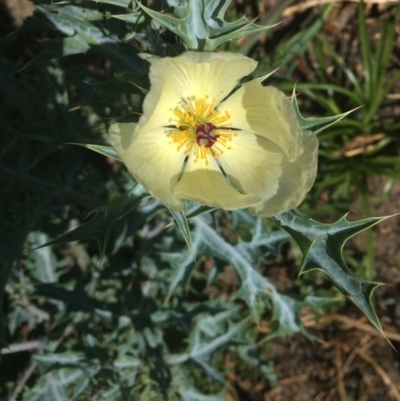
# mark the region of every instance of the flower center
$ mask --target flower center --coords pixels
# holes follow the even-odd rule
[[[193,96],[185,100],[172,110],[176,118],[173,118],[169,121],[174,124],[176,128],[168,131],[167,135],[171,138],[172,142],[177,144],[177,151],[180,151],[184,146],[186,149],[185,155],[188,156],[194,148],[195,154],[195,162],[199,159],[205,160],[205,164],[208,165],[208,156],[210,155],[214,158],[220,157],[226,150],[231,148],[228,144],[236,134],[231,129],[230,116],[228,112],[223,113],[215,108],[215,101],[209,103],[204,99],[197,99]]]
[[[219,136],[217,132],[217,127],[213,124],[209,122],[205,123],[203,123],[196,126],[195,131],[196,137],[196,141],[197,145],[202,146],[209,148],[213,146],[216,143]]]

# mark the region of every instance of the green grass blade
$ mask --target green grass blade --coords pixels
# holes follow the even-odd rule
[[[342,58],[330,45],[324,38],[320,38],[323,45],[323,50],[328,51],[336,63],[342,70],[345,74],[353,86],[354,90],[353,94],[359,98],[359,103],[362,103],[363,92],[361,86],[361,84],[357,78],[351,70],[346,65]]]
[[[363,1],[360,1],[358,8],[359,34],[360,33],[361,48],[363,60],[364,68],[364,76],[366,87],[366,99],[372,99],[375,87],[373,78],[372,63],[372,59],[370,46],[370,42],[368,34],[365,13],[365,6]]]
[[[366,121],[371,121],[381,105],[386,95],[386,88],[384,85],[384,81],[388,71],[389,63],[392,53],[394,45],[395,25],[396,19],[392,19],[384,23],[381,31],[380,36],[372,65],[372,76],[374,88],[373,96],[370,99],[370,104],[366,111],[366,115],[365,117]]]

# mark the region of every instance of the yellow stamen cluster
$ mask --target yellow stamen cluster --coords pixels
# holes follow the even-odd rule
[[[204,99],[198,99],[191,97],[172,110],[176,118],[173,118],[169,121],[177,127],[169,131],[167,135],[171,138],[172,142],[177,144],[177,151],[179,151],[184,147],[186,148],[185,155],[188,156],[194,147],[195,153],[195,162],[199,159],[204,159],[207,166],[208,164],[208,154],[217,159],[223,154],[225,149],[231,149],[227,142],[232,141],[232,137],[238,135],[229,128],[233,125],[229,122],[230,116],[228,112],[223,113],[215,108],[215,101],[209,103]],[[205,125],[206,123],[210,127],[214,127],[210,140],[209,145],[204,145],[205,140],[199,140],[198,128]]]

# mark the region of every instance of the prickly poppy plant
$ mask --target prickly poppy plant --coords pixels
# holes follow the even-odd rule
[[[337,292],[319,281],[325,275],[342,294],[350,299],[382,334],[372,295],[379,284],[357,275],[363,270],[348,268],[342,250],[350,238],[382,221],[384,217],[350,221],[345,216],[333,222],[336,198],[323,195],[332,202],[322,224],[295,210],[315,182],[319,133],[350,114],[339,106],[366,104],[363,122],[347,121],[319,138],[323,146],[319,176],[323,176],[328,155],[333,179],[323,183],[344,188],[350,180],[340,184],[334,166],[344,161],[330,155],[352,136],[352,127],[368,133],[380,100],[389,94],[380,71],[390,58],[390,42],[398,19],[387,17],[376,51],[379,67],[372,56],[364,67],[371,86],[364,94],[350,70],[342,70],[354,86],[354,92],[336,85],[299,82],[298,90],[302,97],[318,94],[329,111],[325,117],[303,118],[294,95],[289,99],[275,88],[262,84],[265,78],[252,79],[282,66],[280,86],[286,89],[294,87],[292,69],[320,29],[334,5],[326,5],[305,28],[287,40],[280,38],[266,60],[237,39],[274,27],[256,25],[244,17],[231,21],[230,0],[158,0],[152,1],[104,0],[74,3],[43,0],[35,3],[35,13],[17,32],[0,38],[7,68],[0,69],[0,77],[15,93],[1,110],[6,141],[1,152],[2,197],[7,203],[0,211],[4,233],[0,232],[0,335],[1,353],[0,394],[14,388],[7,398],[25,401],[83,400],[197,400],[222,401],[236,398],[237,379],[264,384],[265,395],[279,382],[267,350],[275,337],[301,333],[311,339],[315,338],[304,325],[305,317],[316,321],[326,307],[337,312]],[[300,278],[290,286],[276,286],[271,267],[279,268],[279,277],[294,278],[297,272]],[[326,52],[322,42],[314,50],[322,73]],[[359,3],[360,38],[367,29],[363,2]],[[360,180],[351,157],[340,168]],[[70,143],[80,144],[107,157],[98,159]],[[310,198],[318,199],[324,188],[319,177]],[[302,211],[317,216],[312,199],[304,203]],[[229,49],[258,57],[261,64],[243,55],[214,50]],[[31,35],[41,42],[42,54],[32,50]],[[131,174],[127,174],[109,157],[123,162]],[[363,53],[368,56],[369,37],[363,37]],[[309,114],[322,112],[307,101]],[[303,273],[314,271],[311,280],[303,281]],[[115,123],[120,116],[136,123]],[[331,65],[342,57],[328,55]],[[291,244],[297,243],[297,251],[287,252]],[[328,80],[329,72],[314,75]],[[275,24],[276,12],[266,23]],[[97,248],[85,241],[96,241]],[[112,148],[105,142],[111,137]],[[392,164],[393,157],[383,158]]]

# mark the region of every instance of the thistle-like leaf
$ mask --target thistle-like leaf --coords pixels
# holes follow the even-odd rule
[[[163,260],[169,263],[172,269],[172,274],[170,278],[167,301],[169,298],[181,282],[187,283],[192,272],[195,266],[192,252],[185,252],[183,253],[160,253]]]
[[[137,197],[127,194],[111,202],[107,205],[98,208],[92,211],[93,217],[87,222],[73,230],[59,237],[44,244],[37,248],[69,242],[78,241],[84,239],[94,239],[98,244],[102,259],[111,234],[118,222],[120,222],[122,218],[134,210],[145,199],[151,197],[146,192]]]
[[[278,255],[280,254],[279,249],[283,243],[289,240],[290,236],[285,232],[281,230],[277,231],[272,231],[267,228],[262,218],[257,218],[254,224],[253,233],[251,241],[247,242],[239,240],[236,246],[235,246],[241,254],[246,255],[248,260],[256,261],[260,256],[266,252]]]
[[[168,357],[168,363],[171,365],[178,365],[186,363],[193,363],[201,367],[209,377],[215,380],[223,382],[223,378],[221,376],[210,364],[212,356],[226,345],[234,343],[240,343],[245,329],[250,325],[250,320],[247,318],[239,323],[231,323],[224,330],[222,334],[211,338],[202,330],[201,318],[189,340],[188,350],[184,353],[180,354],[173,354]],[[203,319],[208,318],[206,315]]]
[[[187,220],[189,220],[195,217],[217,210],[217,208],[206,206],[195,204],[196,203],[191,203],[185,212]]]
[[[127,43],[121,42],[110,34],[111,33],[100,28],[85,16],[87,15],[94,20],[99,17],[94,17],[87,13],[87,8],[83,9],[76,6],[67,6],[60,3],[56,5],[37,6],[37,10],[40,12],[49,20],[56,30],[68,36],[63,38],[42,41],[43,51],[31,60],[19,70],[21,71],[33,65],[41,64],[70,55],[85,53],[90,49],[95,49],[105,54],[117,71],[130,71],[139,74],[144,74],[143,62],[138,56],[138,50],[133,46]]]
[[[259,258],[267,252],[276,253],[280,245],[287,240],[288,236],[280,231],[271,231],[266,228],[261,218],[257,220],[254,228],[252,240],[247,243],[239,241],[236,245],[232,245],[225,241],[203,217],[195,217],[193,221],[195,228],[193,232],[193,248],[197,254],[209,254],[229,263],[236,272],[241,282],[239,290],[235,293],[235,298],[242,298],[248,306],[251,314],[256,321],[260,320],[261,314],[265,311],[266,307],[272,305],[273,309],[273,319],[277,324],[272,335],[289,335],[300,331],[305,335],[310,336],[302,325],[298,313],[303,307],[314,307],[307,299],[295,298],[280,293],[269,279],[261,274],[256,268]]]
[[[294,210],[276,216],[271,219],[292,236],[300,248],[303,254],[301,273],[305,273],[317,269],[323,271],[341,292],[352,300],[360,309],[377,329],[383,334],[381,326],[372,304],[371,298],[374,290],[381,284],[369,281],[357,276],[349,270],[343,258],[342,249],[347,240],[359,233],[375,225],[390,216],[364,219],[350,223],[345,216],[333,223],[328,224],[318,222],[303,216]]]
[[[201,238],[198,245],[198,250],[195,246],[196,254],[209,254],[229,263],[236,272],[239,277],[241,282],[240,290],[236,293],[236,297],[243,299],[247,304],[254,318],[258,321],[269,299],[275,295],[276,290],[272,283],[266,278],[261,275],[253,266],[253,259],[255,255],[244,252],[225,241],[217,232],[200,217],[193,219],[195,225],[195,229],[193,233],[194,238]],[[260,247],[257,252],[262,252]]]
[[[235,40],[249,34],[269,29],[271,27],[263,27],[257,25],[243,17],[234,22],[226,22],[224,17],[231,0],[200,0],[196,1],[166,0],[172,8],[165,13],[159,12],[145,6],[139,1],[136,2],[142,10],[161,25],[181,38],[186,45],[188,49],[203,51],[213,51],[220,45],[228,41]]]
[[[326,117],[318,118],[304,118],[301,114],[298,106],[297,99],[295,93],[295,87],[292,94],[291,101],[299,122],[300,128],[306,130],[310,130],[318,134],[319,133],[337,122],[341,120],[354,111],[358,109],[357,108],[335,116]]]
[[[117,152],[112,147],[105,145],[100,145],[81,143],[69,143],[71,144],[85,147],[86,148],[101,154],[107,157],[109,157],[119,161],[121,161],[121,159]]]
[[[100,365],[98,361],[94,360],[89,363],[77,362],[68,365],[67,361],[57,361],[58,355],[64,357],[59,354],[52,354],[43,357],[39,355],[34,357],[40,364],[42,358],[47,359],[53,358],[54,365],[46,373],[40,377],[34,387],[26,391],[23,398],[24,401],[51,401],[55,400],[60,401],[67,401],[73,399],[77,399],[81,393],[87,390],[90,383],[90,379],[96,375],[100,369]]]
[[[192,240],[190,228],[185,214],[181,212],[176,212],[169,208],[168,208],[170,212],[173,217],[175,222],[179,228],[184,239],[189,248],[189,249],[193,255],[193,259],[195,257],[194,256],[192,244]]]

